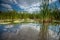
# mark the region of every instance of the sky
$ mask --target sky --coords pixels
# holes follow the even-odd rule
[[[39,11],[40,10],[39,6],[40,7],[42,3],[41,4],[41,0],[0,0],[0,11],[4,11],[8,10],[13,11],[11,10],[22,11],[26,11],[30,12]],[[58,0],[49,0],[49,2],[50,6],[54,4],[56,4],[58,8],[60,8],[60,4],[59,4]]]

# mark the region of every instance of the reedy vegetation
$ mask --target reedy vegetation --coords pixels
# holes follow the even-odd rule
[[[23,12],[21,12],[19,13],[15,11],[10,11],[4,12],[0,12],[0,19],[28,19],[26,18],[33,19],[41,19],[42,21],[43,18],[46,19],[59,20],[60,20],[60,10],[56,10],[50,11],[49,9],[48,13],[43,13],[42,10],[38,13],[31,13],[33,14],[26,12],[21,13]],[[45,11],[46,11],[46,10],[45,9]]]

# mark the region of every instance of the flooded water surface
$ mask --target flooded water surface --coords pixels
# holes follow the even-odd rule
[[[0,40],[44,40],[44,39],[49,40],[59,40],[59,32],[60,24],[56,24],[56,25],[50,23],[49,25],[47,24],[43,24],[45,25],[38,23],[21,23],[19,24],[0,24]],[[43,31],[43,29],[44,29],[44,30]],[[42,35],[42,36],[41,37],[41,35]],[[45,36],[45,37],[44,38],[44,36]],[[43,36],[43,39],[42,38]]]

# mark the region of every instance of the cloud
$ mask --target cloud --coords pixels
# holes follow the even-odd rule
[[[25,3],[21,5],[22,4],[18,4],[18,6],[26,11],[31,12],[35,11],[39,11],[41,9],[39,7],[41,3],[38,2],[38,3],[33,2],[31,5],[28,5],[25,1]]]
[[[29,6],[27,2],[22,3],[24,4],[17,4],[20,8],[24,9],[29,8],[30,4]]]
[[[9,7],[7,6],[8,7],[4,6],[7,5],[9,3],[14,5],[15,4],[20,8],[25,10],[26,11],[30,11],[28,12],[33,11],[37,11],[41,9],[38,7],[42,5],[41,1],[42,3],[42,0],[1,0],[6,3],[8,3],[3,5],[3,6],[7,8],[10,8],[9,10],[11,10],[13,9]],[[53,3],[54,2],[58,0],[49,0],[49,4]]]
[[[4,3],[12,3],[12,0],[0,0]]]
[[[8,3],[13,3],[18,4],[22,4],[26,3],[30,5],[35,2],[35,3],[43,1],[41,0],[2,0],[3,2]],[[58,0],[49,0],[49,4],[50,3],[57,1]]]
[[[20,4],[28,3],[26,4],[30,5],[34,2],[36,2],[36,3],[40,1],[41,0],[18,0],[16,1]]]
[[[17,1],[15,0],[0,0],[4,3],[11,4],[17,4]]]
[[[18,4],[17,0],[14,0],[12,1],[16,4]]]
[[[8,4],[2,4],[0,5],[6,8],[10,8],[12,7]]]
[[[60,10],[60,6],[58,9]]]
[[[58,0],[49,0],[49,3],[53,3],[54,2]]]
[[[40,7],[40,3],[35,3],[33,4],[28,8],[25,10],[29,12],[39,11],[40,10],[39,5]]]
[[[25,11],[31,12],[31,13],[35,11],[37,11],[41,10],[37,7],[33,7],[28,9]]]
[[[11,6],[12,5],[6,4],[2,4],[4,3],[0,4],[0,5],[8,10],[13,10]]]
[[[38,7],[42,5],[42,1],[41,0],[37,0],[37,1],[36,0],[26,0],[24,1],[24,0],[21,1],[21,0],[19,0],[19,2],[17,1],[18,2],[18,6],[26,11],[28,11],[28,12],[39,11],[41,9]],[[50,4],[58,0],[49,0],[49,4]],[[20,3],[19,3],[20,2]],[[23,2],[23,3],[22,2]]]

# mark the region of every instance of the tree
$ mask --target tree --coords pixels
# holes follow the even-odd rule
[[[42,8],[44,9],[41,10],[42,20],[43,20],[41,29],[40,34],[40,40],[49,40],[47,38],[48,28],[50,16],[50,11],[48,6],[49,4],[49,0],[42,0],[43,7]]]

